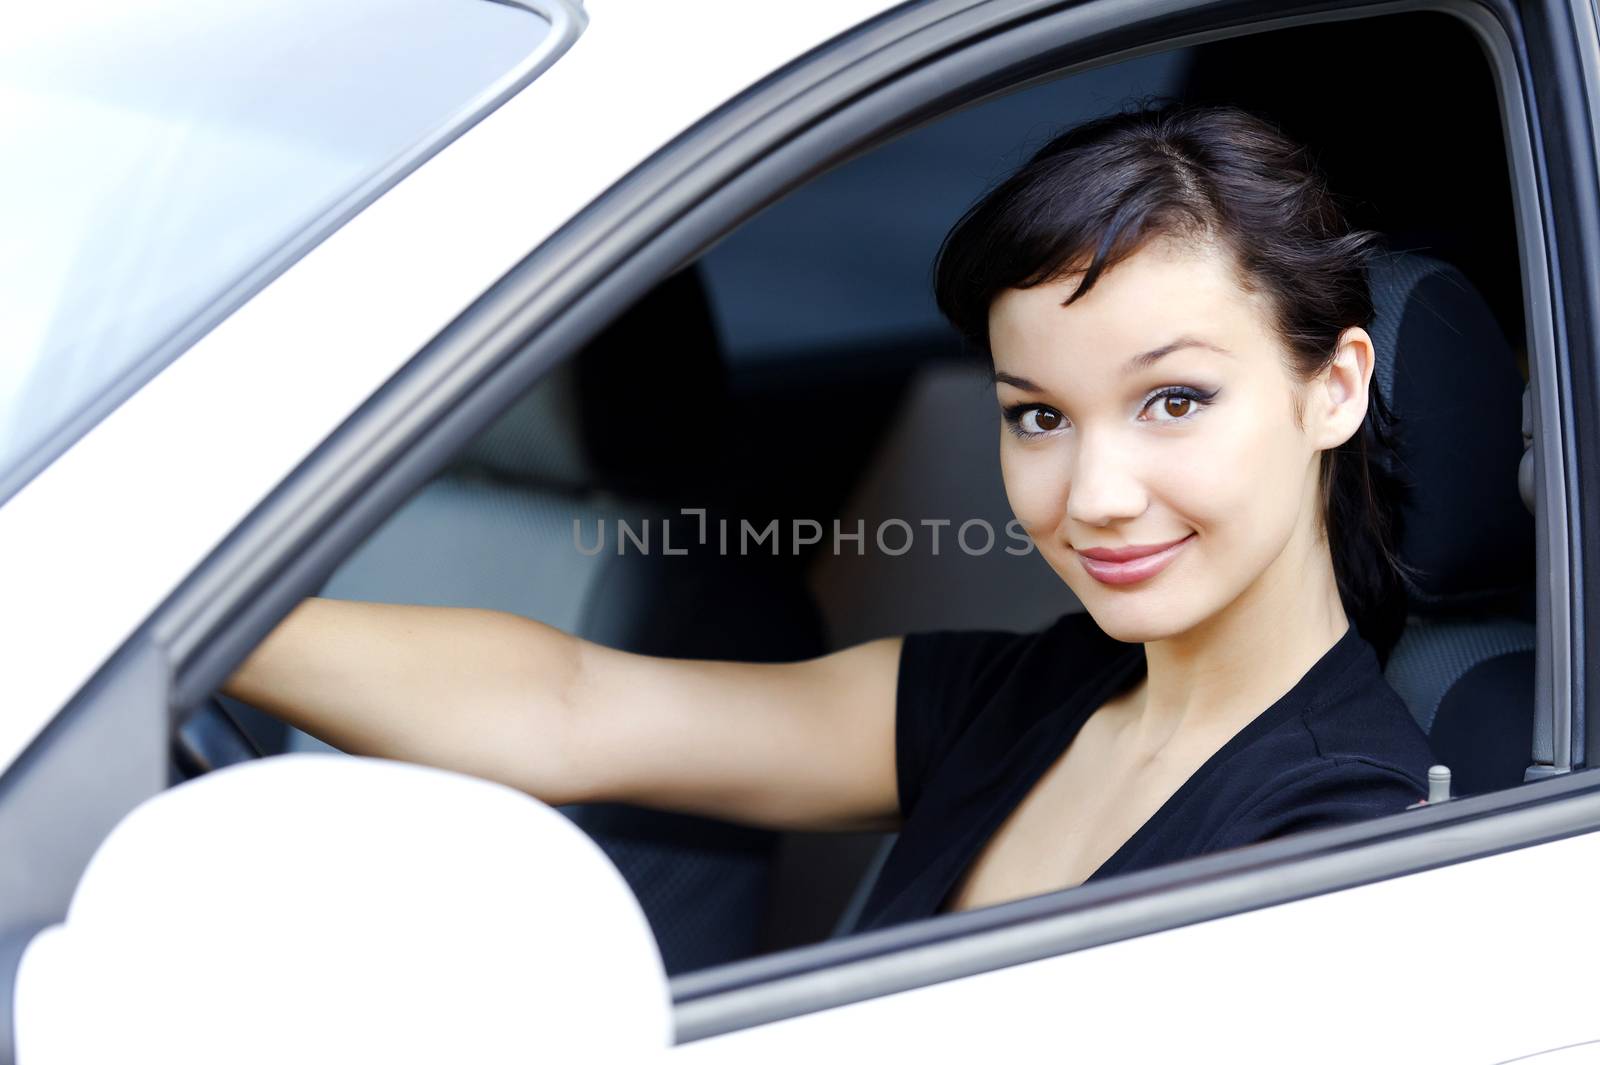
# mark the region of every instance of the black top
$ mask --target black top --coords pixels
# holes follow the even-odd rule
[[[1143,644],[1118,642],[1104,633],[1087,613],[1073,613],[1035,634],[988,631],[914,633],[904,638],[897,688],[897,773],[903,826],[858,921],[859,931],[937,914],[982,847],[1071,742],[1092,712],[1135,685],[1147,668]],[[1087,881],[1288,834],[1397,812],[1427,796],[1427,769],[1433,761],[1425,735],[1380,672],[1376,652],[1352,625],[1293,688],[1222,745]]]

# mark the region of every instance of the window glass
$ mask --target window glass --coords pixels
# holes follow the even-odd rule
[[[234,0],[226,5],[179,0],[89,0],[85,5],[12,5],[0,19],[0,145],[7,162],[0,180],[0,478],[142,359],[166,345],[187,346],[185,331],[207,308],[242,296],[304,251],[348,213],[452,133],[519,72],[552,26],[527,8],[480,0]]]

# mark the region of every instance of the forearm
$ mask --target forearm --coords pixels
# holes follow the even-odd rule
[[[347,752],[397,759],[452,769],[511,785],[556,804],[582,799],[581,773],[569,762],[571,721],[565,697],[578,666],[577,639],[548,626],[499,611],[369,603],[313,598],[299,604],[224,684],[223,691]]]

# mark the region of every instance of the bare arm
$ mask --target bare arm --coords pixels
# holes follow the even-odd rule
[[[584,801],[626,801],[778,828],[819,829],[892,828],[899,822],[893,727],[900,638],[883,638],[801,663],[761,664],[655,658],[612,650],[516,615],[488,610],[375,604],[315,598],[302,602],[234,673],[222,690],[344,750],[455,769],[516,787],[553,804]]]

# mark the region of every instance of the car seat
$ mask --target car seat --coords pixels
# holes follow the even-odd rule
[[[1371,329],[1379,355],[1374,374],[1405,435],[1398,451],[1414,488],[1405,508],[1399,555],[1421,571],[1411,597],[1411,616],[1386,665],[1385,675],[1429,737],[1437,760],[1451,769],[1453,794],[1470,795],[1520,784],[1534,761],[1535,542],[1530,479],[1519,476],[1527,449],[1524,434],[1525,386],[1516,359],[1487,304],[1458,268],[1419,253],[1387,255],[1373,268],[1371,282],[1378,311]]]

